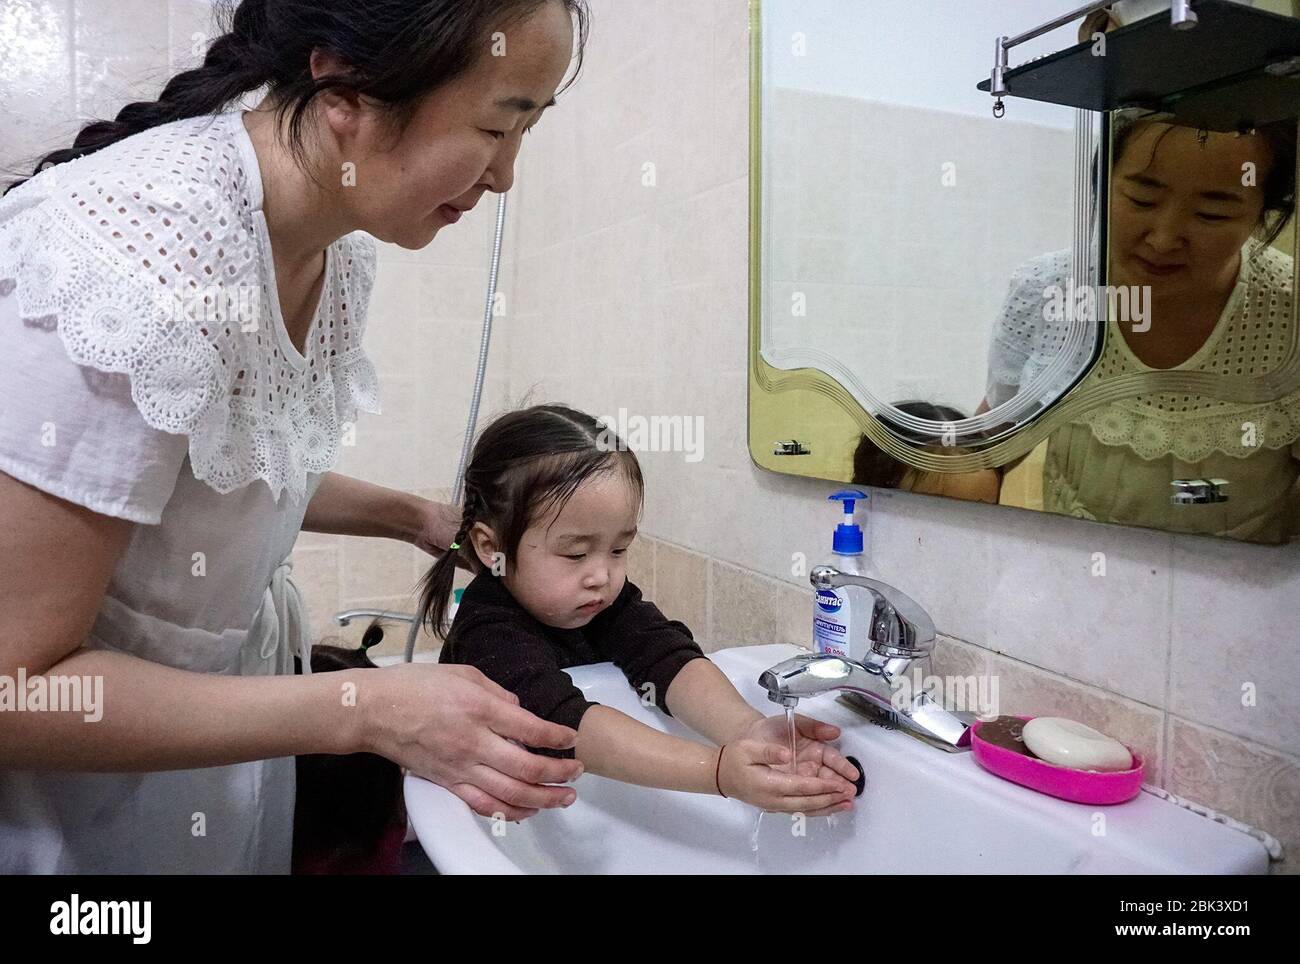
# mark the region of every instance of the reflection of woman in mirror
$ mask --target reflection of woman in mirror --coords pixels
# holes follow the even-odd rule
[[[1159,370],[1195,371],[1250,378],[1276,370],[1297,341],[1292,309],[1292,258],[1270,246],[1291,220],[1295,204],[1296,122],[1269,124],[1247,135],[1207,132],[1146,119],[1117,121],[1113,151],[1108,285],[1140,294],[1124,318],[1108,311],[1099,298],[1098,315],[1106,320],[1101,357],[1079,388],[1122,375]],[[1042,474],[1043,508],[1080,517],[1266,542],[1285,542],[1295,534],[1297,478],[1300,474],[1300,391],[1266,404],[1238,404],[1196,395],[1146,394],[1099,406],[1055,430],[1046,444]],[[1038,256],[1018,269],[990,347],[989,382],[983,412],[1009,399],[1058,353],[1069,323],[1046,311],[1046,291],[1068,287],[1070,252]],[[1228,503],[1176,507],[1170,503],[1172,479],[1219,478],[1230,481]]]

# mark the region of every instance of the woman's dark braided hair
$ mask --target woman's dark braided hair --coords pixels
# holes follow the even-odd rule
[[[453,541],[459,548],[444,552],[422,578],[417,616],[438,638],[446,639],[446,620],[457,560],[463,560],[476,575],[489,570],[498,575],[511,571],[521,539],[533,521],[554,510],[557,516],[577,488],[590,477],[607,472],[621,472],[634,489],[639,503],[645,487],[637,458],[612,430],[590,415],[562,405],[539,405],[503,414],[484,429],[473,448],[465,479],[461,524]],[[480,521],[493,532],[502,568],[485,566],[470,543],[470,531]]]
[[[225,0],[218,6],[217,23],[229,26],[210,46],[202,65],[171,77],[157,100],[129,103],[111,120],[94,121],[79,132],[72,146],[46,154],[35,165],[31,177],[47,167],[80,158],[147,129],[186,118],[217,113],[242,94],[268,85],[280,117],[289,116],[289,146],[295,159],[306,168],[302,126],[314,98],[328,89],[349,89],[386,105],[397,133],[411,120],[423,97],[474,67],[492,33],[524,18],[547,2],[562,2],[577,22],[577,68],[565,87],[572,83],[580,69],[590,21],[586,0],[256,0]],[[348,65],[345,72],[313,79],[310,65],[311,53],[318,49],[335,53]],[[26,181],[24,177],[7,185],[6,194]]]

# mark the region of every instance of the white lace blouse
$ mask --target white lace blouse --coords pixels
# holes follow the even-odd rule
[[[1184,462],[1197,462],[1216,452],[1240,459],[1254,454],[1241,441],[1243,421],[1262,426],[1260,446],[1270,449],[1286,448],[1300,439],[1300,391],[1270,403],[1230,403],[1207,397],[1148,393],[1095,409],[1080,417],[1104,445],[1126,446],[1147,461],[1171,455]],[[1265,374],[1281,365],[1298,337],[1292,321],[1292,259],[1272,248],[1257,250],[1248,246],[1243,252],[1237,281],[1212,333],[1202,348],[1176,369],[1251,376]],[[1044,254],[1025,263],[1015,272],[1005,306],[994,328],[989,356],[987,400],[991,408],[1011,397],[1054,358],[1064,342],[1067,322],[1044,320],[1044,288],[1066,285],[1069,274],[1069,250]],[[1113,321],[1107,330],[1101,357],[1087,378],[1099,380],[1149,369],[1133,355]],[[1073,376],[1081,372],[1093,349],[1090,344],[1068,369]]]
[[[291,549],[320,476],[334,464],[345,428],[361,411],[378,412],[376,378],[361,342],[375,267],[374,241],[358,231],[330,246],[320,302],[301,353],[294,348],[281,317],[257,160],[240,112],[183,120],[146,131],[84,158],[48,169],[0,200],[0,441],[0,471],[60,498],[137,524],[85,646],[115,650],[185,670],[232,674],[292,672],[292,651],[254,626],[276,570]],[[292,759],[160,774],[0,773],[0,872],[221,872],[288,871],[292,797]]]
[[[1268,542],[1285,542],[1296,532],[1296,483],[1300,473],[1300,390],[1268,403],[1235,403],[1199,395],[1145,393],[1093,408],[1053,432],[1043,471],[1045,508],[1083,518]],[[1298,334],[1293,319],[1293,259],[1275,250],[1248,245],[1243,251],[1237,282],[1207,343],[1177,369],[1246,376],[1262,375],[1280,367],[1296,344]],[[1044,288],[1065,284],[1070,272],[1068,250],[1034,258],[1016,271],[1004,310],[995,327],[990,351],[987,399],[991,407],[1007,399],[1049,362],[1064,341],[1064,324],[1043,320]],[[1116,321],[1107,323],[1101,355],[1080,385],[1150,369],[1131,352]],[[1181,477],[1226,478],[1232,485],[1229,503],[1190,509],[1169,504],[1169,480]],[[1086,366],[1092,346],[1070,366],[1076,373]]]

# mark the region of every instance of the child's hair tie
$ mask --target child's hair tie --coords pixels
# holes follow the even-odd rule
[[[384,636],[383,627],[377,617],[367,628],[363,634],[359,650],[363,654],[383,640]]]
[[[457,550],[460,548],[460,544],[457,542],[453,542],[449,547],[449,551],[453,550]]]

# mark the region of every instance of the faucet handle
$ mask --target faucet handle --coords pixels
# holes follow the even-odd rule
[[[932,619],[920,604],[893,586],[871,578],[842,572],[829,566],[816,566],[810,574],[810,581],[815,588],[834,588],[846,585],[860,586],[872,594],[874,604],[870,619],[869,636],[874,652],[887,657],[915,658],[932,652],[936,631]]]
[[[931,653],[936,635],[936,630],[931,618],[920,605],[899,590],[879,582],[888,592],[873,591],[875,603],[871,617],[871,629],[869,634],[873,644],[873,650],[882,656],[914,658]]]
[[[1229,483],[1227,479],[1174,479],[1170,484],[1174,490],[1170,497],[1170,502],[1175,505],[1221,503],[1229,501],[1229,497],[1225,490]]]

